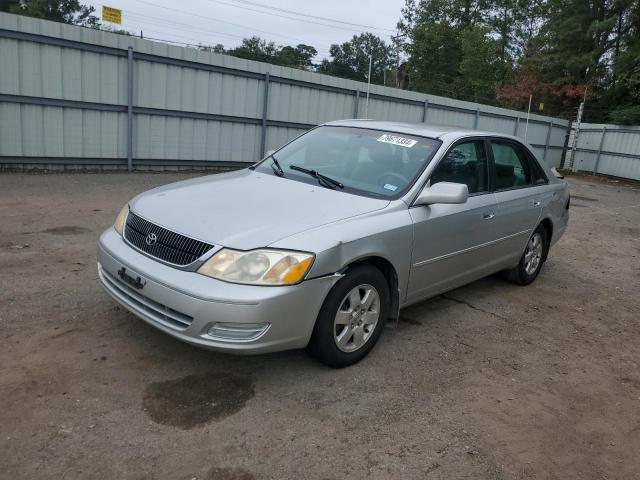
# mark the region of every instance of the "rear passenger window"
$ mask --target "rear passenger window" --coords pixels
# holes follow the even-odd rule
[[[505,189],[529,185],[531,182],[531,174],[527,158],[520,148],[513,144],[493,141],[492,146],[495,170],[495,190]]]
[[[531,183],[535,185],[542,185],[548,183],[548,179],[543,169],[540,165],[536,158],[533,157],[530,152],[525,152],[531,169]]]
[[[487,162],[487,157],[485,148],[485,144],[483,140],[476,140],[458,144],[448,152],[438,165],[431,177],[431,185],[440,182],[449,182],[466,184],[470,194],[488,191]]]

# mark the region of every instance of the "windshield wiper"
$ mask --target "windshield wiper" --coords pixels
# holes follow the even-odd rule
[[[320,173],[315,170],[312,170],[297,166],[298,165],[289,165],[291,169],[305,173],[317,179],[320,184],[328,188],[334,188],[336,187],[341,189],[344,188],[344,185],[338,181]]]
[[[275,156],[271,155],[272,162],[270,165],[276,175],[280,177],[285,177],[284,172]]]

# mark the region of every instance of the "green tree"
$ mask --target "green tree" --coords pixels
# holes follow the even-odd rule
[[[228,54],[236,57],[263,62],[268,62],[272,60],[277,51],[277,48],[274,42],[268,42],[257,36],[251,36],[253,37],[243,39],[240,46],[227,51]]]
[[[203,44],[198,45],[198,49],[200,50],[217,53],[226,53],[225,46],[219,43],[217,44],[212,46]]]
[[[238,47],[228,50],[224,53],[241,58],[269,63],[295,68],[307,69],[312,67],[312,60],[317,54],[317,50],[313,47],[308,45],[300,44],[295,47],[289,46],[278,46],[273,42],[268,42],[256,36],[247,39],[243,39],[242,44]],[[214,52],[216,47],[213,47]]]
[[[446,96],[456,96],[452,82],[457,82],[459,78],[459,67],[462,56],[460,40],[457,30],[449,24],[444,23],[418,23],[409,33],[409,42],[405,48],[409,56],[408,66],[411,88],[421,91]]]
[[[94,15],[95,7],[82,4],[77,0],[0,0],[0,11],[4,11],[58,22],[83,26],[95,28],[99,27],[99,23],[98,18]]]
[[[372,33],[364,33],[359,35],[355,35],[351,40],[340,45],[335,44],[330,47],[331,59],[324,59],[318,67],[318,72],[361,81],[367,81],[369,65],[369,57],[372,56],[371,83],[383,84],[386,70],[390,70],[393,66],[393,49],[381,39]]]
[[[516,84],[520,82],[523,75],[534,80],[532,93],[537,97],[537,101],[544,101],[549,113],[573,117],[586,92],[590,107],[586,112],[585,120],[603,121],[607,115],[594,115],[589,112],[600,112],[613,106],[607,93],[614,80],[614,73],[624,76],[624,69],[616,68],[616,64],[630,44],[632,37],[628,20],[631,6],[638,3],[631,0],[546,0],[544,18],[537,34],[531,38],[517,65],[518,74],[513,80]]]
[[[638,88],[640,53],[640,1],[631,0],[406,0],[398,27],[404,38],[403,51],[408,58],[407,64],[412,88],[427,92],[524,109],[531,94],[536,102],[545,102],[545,113],[573,117],[581,100],[587,95],[586,120],[630,122],[638,122],[640,94]]]
[[[504,52],[504,43],[489,36],[490,31],[489,27],[470,27],[463,30],[460,34],[460,61],[458,69],[460,74],[456,87],[458,96],[478,102],[492,102],[495,97],[496,85],[505,78],[507,69],[510,64],[509,57],[503,59]]]
[[[412,88],[431,93],[476,101],[495,102],[495,85],[504,78],[512,59],[506,46],[512,27],[504,15],[500,17],[502,21],[504,40],[497,40],[490,21],[496,9],[494,4],[487,0],[407,0],[398,27],[408,40],[403,48],[409,58],[408,63],[409,75]]]
[[[594,103],[599,112],[606,112],[606,121],[630,125],[640,125],[640,4],[634,3],[621,13],[616,28],[616,33],[621,33],[620,37],[614,45],[613,60],[613,66],[611,74],[611,85]]]
[[[289,46],[281,47],[276,53],[272,63],[295,68],[308,69],[313,66],[312,62],[313,58],[317,55],[317,51],[314,47],[302,44],[300,44],[295,47]]]

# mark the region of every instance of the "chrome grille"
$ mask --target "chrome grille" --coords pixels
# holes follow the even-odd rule
[[[156,225],[142,218],[130,211],[127,217],[124,233],[125,239],[141,251],[159,259],[173,264],[183,266],[194,262],[214,246],[191,238],[190,238]],[[154,235],[153,242],[147,241],[150,235]]]

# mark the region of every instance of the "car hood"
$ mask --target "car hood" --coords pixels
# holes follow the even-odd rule
[[[279,240],[303,231],[386,207],[390,202],[383,199],[373,199],[245,169],[238,171],[198,178],[167,185],[141,194],[129,202],[132,211],[152,222],[173,231],[213,244],[245,250],[267,246]]]

